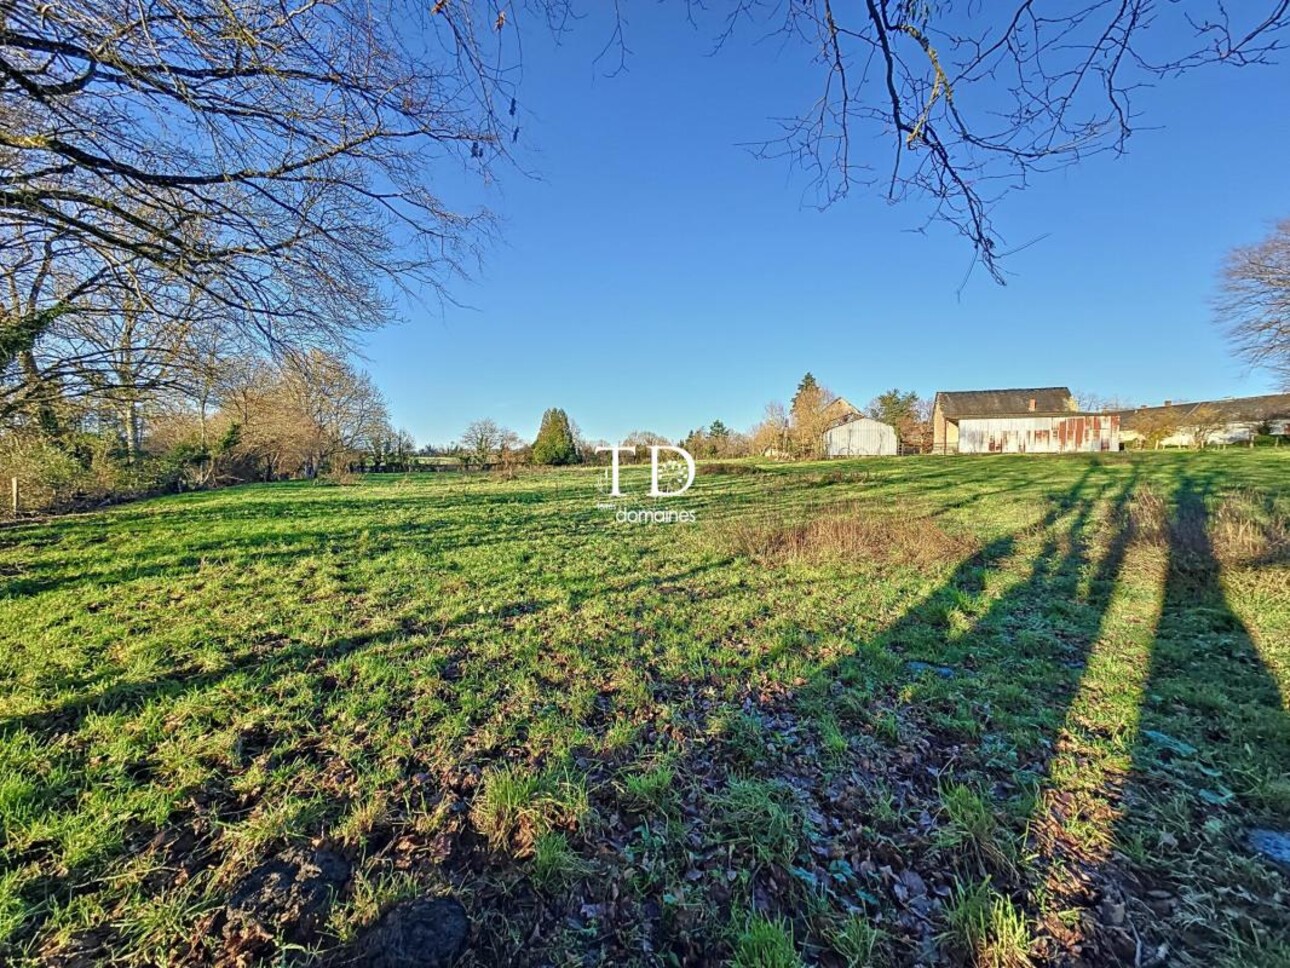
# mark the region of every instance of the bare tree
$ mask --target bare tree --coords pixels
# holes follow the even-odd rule
[[[1073,393],[1077,408],[1080,412],[1093,413],[1101,413],[1132,410],[1135,405],[1126,398],[1116,394],[1107,395],[1092,391],[1078,389]]]
[[[790,421],[788,413],[783,404],[778,402],[767,403],[762,421],[755,425],[750,433],[750,448],[754,453],[762,456],[781,457],[787,456],[789,452],[789,437]]]
[[[417,452],[417,445],[414,437],[411,432],[402,427],[394,431],[393,440],[392,457],[399,468],[406,471],[410,468],[413,455]]]
[[[622,443],[629,447],[646,448],[653,445],[666,446],[673,443],[672,439],[664,435],[648,430],[635,430],[624,437]]]
[[[1225,443],[1229,418],[1219,407],[1203,404],[1194,408],[1187,416],[1183,428],[1191,437],[1193,446],[1199,450],[1213,443]]]
[[[273,433],[267,418],[274,404],[276,385],[276,372],[266,360],[254,355],[228,359],[222,366],[216,393],[220,411],[239,427],[240,437],[238,448],[239,456],[250,463],[258,465],[265,479],[274,479],[282,470],[286,459],[280,438]]]
[[[1077,410],[1083,412],[1099,412],[1105,409],[1103,395],[1094,391],[1076,389],[1073,393]]]
[[[469,461],[484,466],[490,463],[503,445],[514,437],[517,442],[518,437],[492,420],[485,418],[471,422],[463,432],[460,441]]]
[[[648,460],[648,448],[652,446],[670,446],[677,442],[672,439],[653,431],[647,430],[634,430],[621,440],[621,445],[637,450],[625,452],[619,455],[620,463],[631,463],[638,460]],[[609,460],[609,454],[603,454],[599,456],[605,461]]]
[[[302,453],[304,474],[309,477],[345,461],[359,452],[370,449],[372,439],[388,432],[389,422],[385,402],[369,377],[341,358],[318,350],[290,357],[283,369],[281,398],[277,405],[281,415],[295,424]]]
[[[1251,365],[1265,367],[1277,375],[1286,391],[1290,391],[1290,218],[1280,222],[1266,239],[1257,244],[1239,248],[1229,255],[1224,271],[1222,295],[1217,306],[1217,315],[1238,354]]]
[[[0,271],[22,298],[0,318],[0,364],[32,347],[57,317],[87,309],[84,299],[105,286],[149,301],[156,288],[139,285],[140,275],[155,271],[205,297],[272,346],[331,345],[389,318],[389,304],[376,282],[383,278],[400,286],[439,285],[469,251],[486,218],[452,210],[429,186],[431,164],[454,156],[475,167],[486,166],[509,139],[511,118],[496,108],[505,76],[482,49],[503,49],[494,15],[485,4],[352,0],[286,5],[270,0],[226,4],[205,0],[162,0],[142,5],[73,0],[41,5],[9,1],[0,6]]]
[[[218,392],[220,422],[237,426],[237,455],[260,466],[265,479],[298,473],[311,478],[324,471],[340,471],[360,453],[372,451],[375,442],[390,435],[385,401],[368,375],[341,357],[313,349],[307,353],[293,355],[276,365],[257,357],[230,360],[225,366]]]
[[[226,407],[221,406],[226,394],[236,383],[235,375],[240,361],[245,360],[250,352],[242,336],[236,329],[226,327],[218,317],[188,328],[186,335],[175,356],[173,367],[176,374],[176,387],[181,400],[193,411],[198,427],[198,449],[209,456],[198,484],[205,485],[216,475],[216,456],[211,446],[218,439],[225,450],[231,450],[240,437],[241,427],[234,425]]]
[[[527,462],[531,455],[531,447],[515,432],[507,428],[501,428],[497,448],[497,460],[505,476],[509,479],[514,478],[517,467]]]
[[[1142,446],[1160,450],[1166,440],[1177,435],[1182,427],[1182,411],[1180,407],[1165,407],[1144,409],[1131,416],[1132,429],[1141,436]]]

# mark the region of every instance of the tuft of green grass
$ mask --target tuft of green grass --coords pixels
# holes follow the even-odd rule
[[[589,805],[585,779],[563,767],[536,773],[522,764],[512,764],[497,769],[486,777],[471,809],[471,818],[477,829],[494,848],[514,847],[520,857],[530,853],[537,838],[559,824],[574,825],[588,813]]]
[[[759,915],[755,915],[750,918],[737,940],[731,964],[734,968],[801,968],[802,962],[797,953],[790,924],[780,919],[772,919]]]
[[[640,811],[655,810],[666,815],[674,814],[677,806],[676,774],[670,759],[664,757],[646,770],[626,773],[620,780],[620,788],[624,799],[629,806]]]
[[[590,871],[589,865],[580,858],[570,845],[566,836],[560,832],[544,832],[536,836],[533,846],[533,880],[539,888],[550,890],[562,887]]]
[[[742,766],[754,767],[766,756],[766,741],[765,732],[760,722],[742,710],[724,711],[715,717],[709,731],[711,736],[722,743],[730,756]]]
[[[946,912],[948,929],[944,936],[956,950],[982,968],[1020,968],[1030,965],[1031,933],[1025,916],[1008,896],[994,892],[987,878],[975,884],[957,886]]]
[[[883,948],[885,933],[862,914],[851,914],[835,925],[831,932],[831,945],[834,951],[843,958],[846,964],[855,968],[878,968],[886,963]]]
[[[1013,864],[1008,848],[1010,843],[999,823],[993,807],[980,793],[965,784],[952,782],[940,789],[940,799],[945,825],[938,833],[938,841],[942,846],[967,848],[980,862],[1001,870],[1012,870]]]
[[[876,717],[873,723],[874,731],[879,738],[891,745],[898,745],[901,740],[901,729],[899,717],[893,712],[889,710],[885,710]]]
[[[821,752],[829,764],[834,767],[840,766],[845,762],[849,749],[849,742],[836,717],[826,713],[815,717],[815,722],[820,735]]]
[[[383,911],[402,901],[418,896],[423,890],[412,873],[401,871],[374,872],[369,870],[358,870],[351,883],[346,900],[331,909],[327,931],[343,942],[353,941],[364,929],[377,921]]]
[[[133,916],[126,922],[126,934],[131,948],[141,956],[141,960],[146,963],[162,964],[179,959],[192,942],[187,926],[215,907],[213,900],[188,885],[166,891],[159,896],[133,898],[129,908]]]
[[[789,791],[783,784],[773,781],[737,777],[731,779],[725,791],[712,799],[718,830],[728,840],[748,847],[756,861],[787,866],[793,861],[805,835],[805,823]]]

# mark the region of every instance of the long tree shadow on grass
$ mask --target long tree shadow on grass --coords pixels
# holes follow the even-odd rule
[[[944,583],[851,656],[820,666],[793,682],[762,681],[751,666],[741,678],[750,685],[738,705],[700,704],[663,756],[673,790],[655,804],[605,802],[596,806],[609,825],[594,832],[584,848],[602,856],[610,843],[641,872],[625,881],[614,871],[557,902],[507,879],[497,895],[472,862],[458,882],[482,922],[479,963],[541,963],[553,951],[522,942],[542,936],[548,945],[574,944],[586,957],[629,961],[643,949],[685,964],[705,964],[729,955],[730,930],[755,915],[782,917],[826,964],[846,963],[835,936],[851,915],[878,919],[901,963],[936,958],[951,897],[960,882],[976,885],[989,875],[998,891],[1021,895],[1028,885],[1018,866],[1018,837],[994,821],[965,842],[942,805],[947,789],[978,799],[988,817],[1011,810],[1023,822],[1083,662],[1098,634],[1124,559],[1125,535],[1115,533],[1095,561],[1092,548],[1104,519],[1117,520],[1135,485],[1091,466],[1032,528],[991,542],[957,566]],[[675,684],[659,682],[655,698],[665,708],[683,705]],[[1022,573],[1000,592],[990,587],[1018,570]]]
[[[1290,878],[1269,859],[1258,857],[1249,840],[1250,828],[1269,827],[1290,834],[1290,724],[1286,696],[1263,660],[1248,627],[1230,606],[1222,581],[1228,564],[1215,546],[1212,476],[1181,475],[1162,534],[1167,558],[1163,599],[1150,656],[1130,776],[1115,837],[1121,862],[1106,871],[1108,903],[1139,936],[1127,955],[1182,964],[1213,964],[1213,952],[1224,952],[1231,965],[1281,965],[1290,963],[1290,919],[1285,900]]]

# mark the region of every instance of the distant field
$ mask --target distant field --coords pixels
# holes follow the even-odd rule
[[[355,485],[272,484],[167,498],[0,531],[0,960],[15,964],[341,964],[365,929],[400,898],[455,894],[473,921],[464,964],[1071,964],[1290,965],[1290,874],[1250,846],[1249,830],[1290,827],[1290,449],[1084,457],[932,458],[709,469],[675,505],[696,511],[695,524],[621,525],[599,503],[595,472],[367,477]],[[619,507],[648,508],[642,469],[633,469]]]

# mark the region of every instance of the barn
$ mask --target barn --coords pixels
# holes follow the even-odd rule
[[[1122,444],[1143,447],[1190,447],[1250,443],[1259,435],[1290,436],[1290,394],[1266,395],[1189,403],[1166,401],[1163,406],[1146,406],[1120,412]]]
[[[1067,453],[1119,450],[1119,414],[1079,413],[1068,387],[1046,387],[966,391],[943,391],[936,394],[933,407],[933,450],[938,453]]]
[[[891,425],[863,416],[856,416],[826,431],[824,435],[825,453],[830,457],[873,456],[895,456],[898,452],[898,443],[896,431]]]

